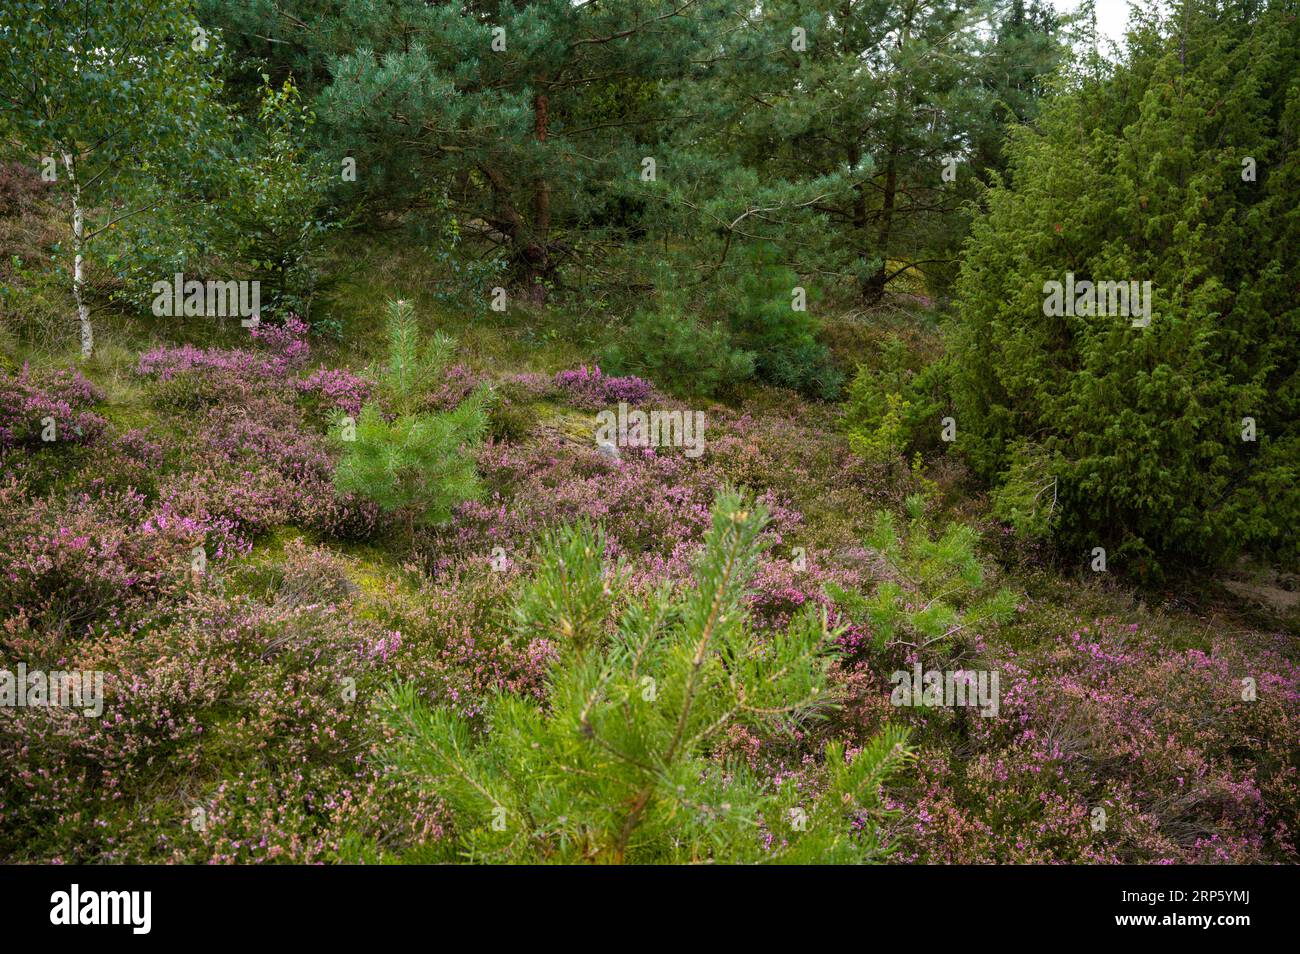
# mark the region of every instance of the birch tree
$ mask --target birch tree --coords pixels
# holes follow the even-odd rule
[[[143,196],[147,166],[150,178],[186,167],[209,153],[202,136],[215,82],[212,77],[218,51],[215,39],[195,18],[189,0],[134,0],[130,5],[103,0],[6,0],[0,12],[0,134],[16,144],[47,180],[62,186],[68,207],[72,261],[71,286],[83,359],[93,354],[94,340],[87,278],[90,253],[96,238],[127,218],[149,212],[155,203]]]

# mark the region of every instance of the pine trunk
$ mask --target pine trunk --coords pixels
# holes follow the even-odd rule
[[[891,153],[886,169],[884,192],[877,238],[877,252],[882,259],[878,271],[868,278],[863,287],[864,298],[869,302],[877,301],[883,296],[886,283],[888,263],[887,249],[892,229],[892,220],[895,208],[897,189],[897,161],[895,153]]]
[[[549,278],[551,268],[549,257],[549,236],[551,213],[551,188],[548,178],[540,175],[536,181],[534,191],[533,242],[527,252],[529,297],[538,304],[544,301],[546,296],[545,280]],[[542,146],[546,143],[549,124],[549,100],[545,93],[537,93],[533,99],[535,141]]]

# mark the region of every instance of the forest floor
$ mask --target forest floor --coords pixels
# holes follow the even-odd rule
[[[583,517],[602,522],[637,587],[688,579],[714,493],[727,482],[749,487],[772,511],[769,546],[749,600],[756,628],[777,627],[809,601],[839,615],[838,707],[813,724],[733,734],[718,757],[741,758],[763,777],[817,776],[814,755],[828,737],[860,746],[887,720],[909,723],[919,755],[906,777],[890,782],[891,836],[899,862],[1296,862],[1300,801],[1300,651],[1295,580],[1245,566],[1227,578],[1192,577],[1153,592],[1023,545],[993,521],[959,465],[949,459],[871,468],[850,453],[835,407],[756,385],[727,401],[681,402],[656,393],[645,404],[704,412],[707,450],[694,460],[675,448],[627,449],[615,460],[595,448],[595,412],[604,406],[600,382],[572,385],[558,373],[588,365],[619,323],[602,305],[481,311],[447,302],[413,255],[366,251],[328,300],[337,340],[253,339],[235,323],[105,315],[97,356],[80,367],[91,387],[57,374],[72,358],[6,344],[8,406],[50,407],[80,434],[50,447],[29,441],[5,453],[0,504],[12,517],[0,535],[0,557],[15,568],[0,591],[0,662],[106,671],[109,718],[81,720],[49,710],[6,710],[0,720],[0,858],[11,861],[318,861],[344,857],[359,842],[396,855],[440,836],[449,822],[437,798],[387,782],[380,760],[384,732],[369,703],[392,681],[414,682],[428,697],[473,716],[495,690],[543,696],[552,644],[512,642],[507,608],[543,528]],[[448,407],[485,382],[500,394],[480,466],[485,492],[444,526],[421,530],[412,543],[373,509],[331,493],[330,416],[356,406],[389,298],[411,298],[426,328],[457,336],[457,364],[428,406]],[[878,509],[900,512],[908,495],[926,500],[918,535],[963,522],[977,528],[987,580],[1018,594],[1013,620],[973,631],[942,661],[948,669],[995,669],[1002,675],[998,716],[957,708],[892,708],[890,675],[917,658],[872,649],[870,628],[842,616],[826,585],[869,591],[883,571],[865,539]],[[913,303],[895,313],[833,320],[827,336],[846,360],[886,323],[933,335]],[[206,567],[190,572],[195,541],[202,541]]]

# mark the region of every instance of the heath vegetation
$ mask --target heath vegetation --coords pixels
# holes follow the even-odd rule
[[[1295,0],[1137,2],[1122,36],[1099,35],[1095,5],[1023,0],[631,0],[444,3],[190,0],[7,0],[0,8],[0,758],[0,861],[56,863],[1294,863],[1300,860],[1300,351],[1300,4]],[[70,701],[58,673],[93,674]]]

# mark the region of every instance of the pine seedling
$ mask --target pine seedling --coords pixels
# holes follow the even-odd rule
[[[812,788],[761,779],[742,764],[716,759],[719,743],[733,725],[768,729],[796,724],[833,701],[827,678],[832,642],[824,615],[810,611],[798,616],[785,631],[757,638],[748,618],[746,589],[762,547],[760,535],[767,518],[760,504],[727,490],[717,499],[693,584],[680,593],[667,588],[633,603],[613,621],[606,597],[600,533],[581,525],[551,539],[542,551],[543,567],[518,605],[519,625],[530,632],[547,632],[562,650],[550,673],[547,704],[503,693],[490,699],[482,732],[451,708],[429,708],[410,685],[392,689],[386,718],[394,736],[386,755],[393,769],[418,787],[436,793],[453,810],[455,822],[445,840],[447,856],[478,862],[530,863],[841,862],[879,860],[886,852],[876,825],[884,814],[879,787],[908,757],[905,729],[889,727],[851,758],[835,743],[825,748],[823,784]],[[605,623],[613,623],[613,637],[601,638]]]
[[[408,301],[389,301],[385,332],[388,339],[388,359],[371,373],[379,383],[379,391],[398,414],[409,414],[415,410],[421,397],[428,392],[447,369],[456,348],[455,340],[441,331],[435,332],[432,340],[425,342],[420,333],[420,325],[415,316],[415,306]]]
[[[538,569],[532,579],[524,585],[514,611],[516,630],[523,639],[538,637],[556,639],[576,648],[585,648],[595,643],[610,612],[612,601],[611,578],[616,579],[621,569],[621,564],[607,571],[604,562],[606,539],[603,528],[582,523],[566,526],[546,534],[539,549]]]
[[[372,372],[379,385],[377,398],[364,405],[356,422],[354,440],[343,441],[338,424],[333,436],[343,452],[333,479],[338,493],[356,492],[378,504],[385,511],[405,511],[409,533],[415,523],[439,523],[448,520],[456,504],[476,496],[480,488],[473,453],[481,443],[487,428],[486,392],[478,391],[449,412],[419,412],[419,402],[444,371],[454,351],[454,340],[440,334],[423,346],[410,302],[390,302],[387,325],[389,349],[388,361]]]
[[[951,523],[938,536],[932,536],[923,517],[924,500],[914,495],[905,502],[911,519],[908,533],[902,534],[892,513],[880,511],[865,542],[882,560],[886,573],[869,594],[829,584],[826,593],[856,621],[866,623],[873,634],[873,648],[878,652],[892,646],[945,652],[960,633],[979,623],[1002,623],[1015,612],[1015,594],[1006,587],[990,593],[976,549],[979,533],[967,524]]]

